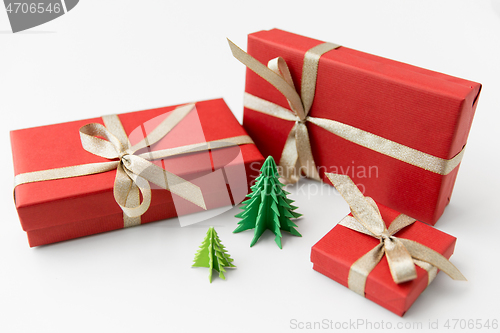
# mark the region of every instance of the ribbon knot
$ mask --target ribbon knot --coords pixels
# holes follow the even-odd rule
[[[124,152],[120,154],[119,159],[121,163],[121,165],[125,167],[130,166],[131,161],[130,160],[130,154],[128,152]]]
[[[130,152],[129,151],[124,149],[120,147],[121,149],[119,151],[119,155],[118,157],[121,161],[125,156],[130,155]]]
[[[401,283],[415,279],[417,275],[415,265],[429,264],[441,270],[455,280],[466,280],[457,268],[443,256],[437,252],[417,242],[407,239],[395,237],[394,234],[416,221],[402,213],[393,221],[387,229],[375,201],[369,197],[364,197],[357,187],[348,176],[329,173],[325,174],[349,205],[353,216],[348,216],[341,221],[341,225],[358,232],[380,239],[380,243],[359,259],[352,265],[349,273],[348,284],[350,289],[364,296],[366,280],[369,274],[385,254],[394,283]]]
[[[416,278],[416,271],[414,270],[413,261],[410,256],[407,256],[404,252],[398,255],[401,255],[401,261],[405,261],[410,260],[406,263],[410,264],[408,266],[409,270],[407,274],[403,274],[407,276],[405,276],[396,270],[393,275],[394,280],[402,282],[408,281]],[[397,238],[388,234],[384,234],[380,237],[380,241],[383,246],[384,251],[386,256],[394,258],[394,252],[397,246]],[[393,265],[391,261],[391,266]],[[391,272],[392,275],[392,269]]]

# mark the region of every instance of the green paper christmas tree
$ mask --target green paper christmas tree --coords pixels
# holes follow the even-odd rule
[[[213,227],[210,227],[197,253],[196,253],[192,267],[206,267],[210,269],[209,276],[210,284],[212,281],[212,273],[214,269],[219,273],[219,277],[225,280],[224,272],[226,272],[225,267],[237,267],[232,264],[233,261],[225,248],[222,244],[217,233]]]
[[[261,169],[261,173],[257,179],[255,185],[251,186],[252,191],[243,203],[243,207],[244,211],[234,216],[242,219],[237,228],[232,232],[237,233],[249,229],[255,228],[254,237],[250,246],[254,245],[266,229],[271,230],[275,235],[275,243],[282,249],[281,236],[282,238],[281,229],[299,237],[303,236],[294,228],[298,226],[289,219],[303,216],[293,211],[298,207],[291,205],[294,201],[287,198],[288,192],[282,189],[284,185],[279,180],[279,176],[275,162],[273,158],[269,156],[264,163]]]

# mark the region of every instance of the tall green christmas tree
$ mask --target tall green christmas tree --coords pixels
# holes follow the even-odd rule
[[[225,279],[224,272],[226,272],[225,267],[237,267],[232,264],[233,261],[225,248],[222,244],[217,233],[213,227],[210,227],[207,232],[206,236],[194,258],[194,263],[191,267],[206,267],[210,268],[209,277],[210,284],[212,281],[212,273],[214,268],[218,272],[220,278]]]
[[[250,246],[254,245],[266,229],[271,230],[275,235],[275,243],[282,249],[281,236],[282,238],[281,229],[301,238],[301,234],[294,228],[298,226],[289,219],[303,216],[293,211],[298,207],[291,205],[294,201],[287,198],[288,192],[282,189],[284,185],[279,180],[279,176],[275,162],[273,158],[269,156],[264,163],[261,169],[261,173],[252,187],[252,193],[246,196],[249,197],[243,203],[243,211],[235,216],[242,219],[237,228],[232,232],[237,233],[249,229],[255,228],[254,237]]]

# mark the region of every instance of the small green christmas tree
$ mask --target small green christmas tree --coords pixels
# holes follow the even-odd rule
[[[237,228],[232,232],[237,233],[249,229],[255,228],[254,237],[250,246],[254,245],[266,229],[271,230],[275,235],[275,243],[282,249],[281,236],[282,238],[281,229],[299,237],[303,236],[294,228],[298,226],[289,218],[296,218],[303,215],[292,211],[298,208],[290,204],[295,201],[287,198],[288,192],[282,189],[284,185],[279,180],[279,176],[275,162],[273,158],[269,156],[264,163],[261,169],[261,173],[257,179],[255,185],[251,186],[252,191],[243,203],[243,207],[244,211],[234,216],[242,219]]]
[[[219,273],[219,277],[225,280],[224,272],[226,272],[225,267],[237,267],[232,264],[233,261],[225,248],[222,244],[217,233],[213,227],[210,227],[207,232],[206,236],[194,258],[194,263],[191,267],[206,267],[210,268],[209,277],[210,284],[212,281],[212,273],[214,268]]]

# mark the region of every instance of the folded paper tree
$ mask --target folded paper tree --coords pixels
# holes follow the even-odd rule
[[[255,184],[251,188],[252,192],[248,195],[248,199],[243,202],[243,206],[241,207],[244,211],[234,216],[242,219],[237,228],[232,232],[236,233],[250,229],[254,229],[254,237],[250,245],[253,246],[267,229],[271,230],[275,235],[275,243],[282,249],[282,244],[281,240],[282,236],[281,230],[291,233],[293,235],[301,237],[301,234],[294,228],[298,226],[290,219],[299,217],[303,215],[293,211],[299,207],[291,205],[294,201],[287,198],[288,192],[282,189],[284,185],[279,180],[279,176],[275,162],[273,158],[269,156],[264,163],[261,169],[261,173],[257,179]]]

